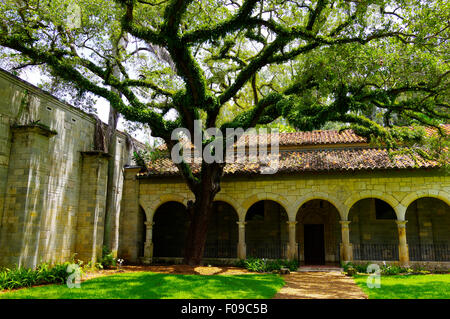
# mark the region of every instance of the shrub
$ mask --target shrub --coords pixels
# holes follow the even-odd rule
[[[237,266],[245,268],[251,271],[260,272],[271,272],[275,270],[279,270],[282,268],[287,268],[291,271],[297,270],[298,266],[298,260],[280,260],[282,259],[271,260],[256,258],[250,258],[245,260],[240,260],[237,264]]]
[[[341,265],[344,271],[344,272],[349,273],[349,269],[351,269],[350,272],[355,273],[366,273],[367,271],[367,267],[368,267],[370,263],[360,264],[354,264],[350,262]]]
[[[416,265],[411,268],[402,267],[395,265],[384,264],[380,266],[380,271],[381,275],[385,275],[385,276],[402,274],[413,275],[436,273],[440,272],[435,269],[426,268],[425,266],[421,265]],[[367,268],[371,263],[361,264],[354,264],[350,262],[344,264],[342,263],[341,265],[345,272],[349,275],[355,271],[355,269],[357,273],[367,273]],[[448,270],[443,270],[442,273],[448,273]]]
[[[5,268],[0,271],[0,290],[7,289],[15,289],[23,287],[30,287],[36,285],[54,283],[65,283],[70,273],[67,272],[68,262],[64,263],[51,266],[46,263],[39,264],[35,269],[29,268],[17,267],[9,269],[10,268]]]
[[[284,266],[290,270],[291,271],[295,271],[299,268],[299,264],[298,260],[287,260],[284,262]]]
[[[250,258],[244,261],[244,267],[249,270],[251,271],[260,272],[265,272],[266,270],[266,260],[262,259],[254,258]]]
[[[402,273],[408,273],[408,268],[401,267],[394,265],[384,265],[380,268],[382,276],[383,275],[396,275]]]

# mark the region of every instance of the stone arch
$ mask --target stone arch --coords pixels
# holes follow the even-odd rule
[[[203,258],[235,258],[237,257],[238,233],[238,227],[239,215],[233,205],[221,199],[214,200],[212,207],[212,213],[209,219],[206,240]]]
[[[154,215],[150,212],[152,211],[151,205],[146,201],[140,199],[139,202],[139,207],[142,208],[145,214],[147,222],[153,220],[148,218],[153,216]]]
[[[396,208],[400,203],[396,198],[389,194],[378,191],[363,191],[363,192],[356,194],[351,195],[343,204],[348,208],[345,212],[345,216],[343,216],[343,220],[347,220],[350,209],[358,202],[363,199],[372,198],[379,199],[389,204],[395,211],[399,220],[401,220],[398,215],[399,214]]]
[[[229,205],[233,208],[237,215],[239,220],[242,214],[243,208],[235,204],[238,202],[235,199],[228,195],[222,194],[221,195],[220,193],[216,195],[214,199],[214,202],[223,202]],[[244,213],[245,215],[245,210]]]
[[[295,221],[297,217],[297,214],[302,205],[312,200],[317,200],[315,199],[324,200],[330,202],[337,210],[340,216],[341,220],[345,220],[347,210],[346,206],[334,197],[326,193],[318,192],[310,192],[300,198],[293,204],[289,210],[289,211],[295,215],[289,217],[290,221]]]
[[[310,196],[305,196],[297,201],[298,205],[297,212],[295,216],[296,224],[296,241],[299,245],[298,250],[299,258],[303,263],[308,264],[338,263],[340,258],[341,228],[339,222],[342,218],[342,214],[335,204],[336,200],[332,201],[325,199],[325,194],[307,194]]]
[[[288,228],[289,217],[286,208],[277,201],[270,199],[260,199],[250,205],[247,210],[245,216],[245,240],[247,251],[247,256],[261,258],[287,258]]]
[[[441,199],[434,196],[421,196],[414,200],[408,205],[405,217],[407,221],[406,230],[406,235],[408,246],[409,256],[411,261],[432,261],[441,262],[450,261],[450,255],[447,247],[450,240],[450,234],[448,230],[450,227],[450,205]]]
[[[284,197],[280,195],[273,193],[262,193],[258,194],[255,194],[245,199],[241,206],[242,208],[243,214],[240,219],[241,221],[245,221],[246,215],[248,211],[249,208],[254,204],[260,201],[268,200],[273,201],[277,203],[285,210],[289,217],[288,209],[291,205],[288,205],[288,200]]]
[[[409,194],[401,201],[401,203],[404,207],[408,208],[410,204],[414,202],[415,200],[426,197],[436,198],[441,200],[450,206],[450,194],[447,193],[443,191],[432,191],[425,190],[423,191],[416,191]]]
[[[147,219],[147,221],[152,222],[153,220],[154,215],[157,209],[162,205],[168,202],[177,202],[184,205],[186,208],[187,206],[188,198],[179,195],[173,194],[164,194],[152,201],[140,199],[140,204],[144,209],[146,213]]]
[[[377,260],[394,261],[399,260],[399,238],[398,221],[402,213],[401,204],[391,199],[387,201],[385,196],[374,193],[376,195],[366,196],[359,196],[358,200],[352,203],[348,211],[347,220],[350,221],[349,226],[349,235],[353,248],[353,258],[356,260]]]

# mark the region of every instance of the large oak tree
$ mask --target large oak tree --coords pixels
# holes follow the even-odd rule
[[[151,128],[152,135],[164,140],[170,151],[176,142],[170,139],[173,129],[184,127],[194,136],[194,120],[202,120],[204,129],[217,126],[225,135],[225,128],[239,127],[246,129],[280,120],[299,130],[313,130],[330,123],[339,123],[352,128],[362,135],[382,140],[385,146],[394,147],[398,141],[421,141],[423,130],[410,128],[414,125],[438,126],[449,120],[448,49],[450,4],[446,1],[372,0],[207,0],[203,1],[181,0],[78,0],[2,0],[0,6],[0,43],[4,57],[14,60],[16,69],[31,66],[42,66],[46,72],[82,93],[90,93],[108,100],[114,109],[128,120],[146,124]],[[219,192],[224,163],[208,163],[202,160],[200,173],[194,174],[189,163],[183,162],[176,165],[196,200],[188,206],[190,224],[186,241],[185,263],[198,265],[202,258],[208,223],[215,195]]]

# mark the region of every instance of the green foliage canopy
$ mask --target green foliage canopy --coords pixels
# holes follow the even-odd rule
[[[81,92],[88,92],[104,98],[128,120],[148,124],[153,136],[162,138],[170,148],[174,145],[170,138],[172,130],[183,126],[193,133],[195,120],[202,120],[205,128],[216,126],[223,130],[229,127],[262,127],[280,119],[291,127],[302,130],[317,129],[328,123],[339,123],[350,126],[362,135],[381,137],[389,147],[399,140],[420,140],[423,132],[405,127],[418,124],[438,127],[449,120],[448,44],[450,4],[442,0],[354,0],[296,0],[207,0],[203,1],[181,0],[25,0],[19,1],[5,0],[0,3],[0,43],[4,59],[11,59],[16,69],[39,65],[51,76],[71,85]],[[200,181],[193,178],[188,165],[181,163],[180,168],[191,186]],[[74,5],[81,14],[75,24],[71,11]],[[118,44],[119,54],[114,54],[114,44]]]

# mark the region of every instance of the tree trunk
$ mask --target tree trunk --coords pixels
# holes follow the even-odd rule
[[[190,215],[190,221],[186,238],[185,253],[185,258],[184,262],[189,265],[200,265],[202,260],[207,236],[207,232],[209,221],[212,211],[213,200],[209,195],[208,198],[201,198],[188,206],[188,215]]]
[[[184,263],[190,265],[200,265],[202,261],[207,235],[208,226],[213,207],[214,196],[220,191],[220,181],[223,170],[223,164],[212,163],[214,164],[207,164],[202,166],[202,178],[201,183],[194,193],[195,197],[195,202],[189,202],[188,205],[187,211],[189,219],[189,225],[186,238],[184,257]]]
[[[112,155],[108,162],[107,194],[106,199],[104,237],[104,244],[109,250],[113,252],[114,256],[117,254],[118,246],[118,238],[112,233],[113,229],[113,224],[117,223],[118,214],[115,210],[117,197],[115,193],[117,186],[114,179],[115,160],[114,151],[114,139],[116,135],[117,125],[119,117],[119,113],[114,108],[110,107],[106,140],[108,153]]]
[[[119,116],[120,116],[119,112],[110,105],[110,108],[108,120],[108,125],[106,135],[106,145],[108,153],[113,156],[109,159],[108,168],[107,191],[105,212],[104,229],[104,244],[113,254],[116,257],[118,249],[118,224],[118,220],[120,212],[115,210],[117,198],[116,194],[117,180],[114,180],[115,159],[114,152],[114,144]],[[118,58],[119,55],[119,46],[124,45],[122,37],[117,43],[112,42],[113,48],[113,55]],[[114,76],[120,79],[121,75],[119,68],[116,66],[112,68]],[[112,88],[112,91],[120,95],[118,91]],[[113,234],[113,229],[116,232]]]

